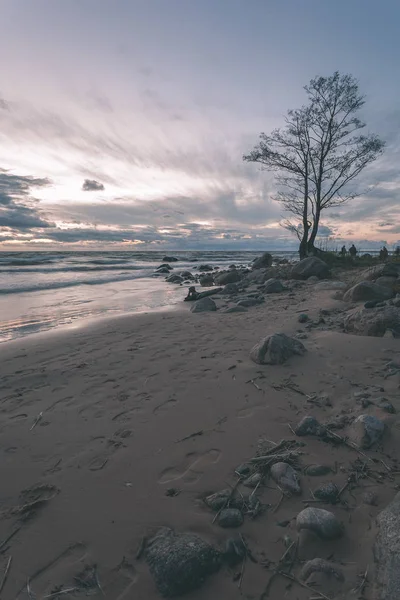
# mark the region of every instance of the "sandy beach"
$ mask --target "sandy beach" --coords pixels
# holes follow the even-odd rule
[[[0,384],[1,466],[0,572],[13,557],[2,598],[13,599],[30,597],[80,597],[75,591],[56,596],[57,591],[75,587],[85,570],[96,565],[98,587],[90,592],[114,600],[155,600],[161,598],[144,558],[136,559],[142,540],[162,526],[196,534],[220,549],[234,530],[220,528],[202,497],[236,484],[235,468],[256,456],[260,443],[274,445],[285,439],[303,441],[300,476],[302,495],[285,498],[271,480],[256,491],[266,510],[254,519],[246,517],[240,531],[257,563],[247,559],[245,569],[224,567],[188,596],[193,600],[225,598],[309,599],[313,592],[277,575],[265,591],[272,572],[290,541],[297,539],[295,518],[318,485],[331,480],[341,491],[358,459],[367,463],[369,476],[344,490],[337,505],[318,504],[334,513],[344,525],[344,536],[336,541],[317,541],[300,535],[298,554],[300,561],[318,556],[336,562],[345,575],[345,582],[316,580],[315,589],[336,598],[362,597],[349,592],[362,583],[362,574],[373,571],[373,546],[376,514],[394,497],[400,480],[395,472],[400,436],[398,417],[377,407],[373,399],[383,395],[399,410],[399,371],[390,377],[387,364],[400,359],[399,340],[348,335],[329,325],[329,315],[344,309],[344,302],[332,299],[332,291],[316,292],[313,286],[305,283],[291,293],[269,295],[264,304],[239,314],[207,313],[193,315],[183,303],[175,311],[110,319],[79,328],[35,335],[0,346],[1,374]],[[321,422],[354,417],[362,413],[376,415],[388,425],[382,443],[362,455],[343,444],[333,445],[316,437],[297,438],[291,431],[304,415],[312,415]],[[251,347],[262,337],[279,331],[294,336],[298,331],[307,332],[305,355],[294,357],[281,366],[258,365],[248,359]],[[329,465],[333,472],[320,478],[307,475],[306,466],[315,464]],[[306,329],[297,318],[304,311],[316,325]],[[362,503],[366,491],[377,493],[376,506]],[[370,582],[361,588],[363,598],[374,598]],[[360,405],[363,391],[373,403]],[[320,324],[320,310],[325,311],[325,323]]]

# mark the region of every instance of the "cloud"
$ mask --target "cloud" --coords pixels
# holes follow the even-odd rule
[[[0,169],[0,227],[7,228],[13,230],[23,230],[35,228],[46,228],[55,226],[44,217],[42,212],[38,207],[38,201],[31,197],[31,188],[42,188],[50,185],[51,181],[46,178],[37,178],[29,176],[23,176],[13,175],[4,169]]]
[[[84,191],[103,191],[105,188],[103,184],[102,183],[95,180],[85,179],[81,189]]]
[[[0,110],[10,110],[9,107],[8,103],[2,98],[0,98]]]

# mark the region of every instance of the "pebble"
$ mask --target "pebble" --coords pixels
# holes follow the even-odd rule
[[[252,466],[246,463],[244,463],[240,465],[235,469],[235,472],[242,476],[248,475],[251,473],[252,467]]]
[[[336,485],[332,482],[328,482],[323,484],[314,491],[314,495],[317,499],[332,503],[333,504],[337,502],[338,496],[339,491]]]
[[[315,435],[319,435],[321,432],[321,426],[315,418],[311,416],[304,416],[295,428],[295,432],[297,436]]]
[[[307,314],[303,313],[299,315],[298,320],[299,323],[305,323],[309,321],[309,316]]]
[[[343,527],[334,514],[324,509],[309,507],[303,510],[297,515],[296,524],[298,530],[306,529],[311,531],[322,539],[329,540],[337,539],[343,535]]]
[[[241,526],[243,523],[243,516],[240,510],[235,508],[226,508],[221,511],[218,518],[218,522],[221,527],[226,528],[233,528]]]
[[[383,397],[376,399],[376,402],[379,407],[386,412],[390,414],[394,414],[397,412],[396,411],[393,405],[390,401]]]
[[[231,489],[225,489],[208,496],[204,500],[207,506],[216,512],[224,507],[231,495]]]
[[[364,414],[356,418],[352,425],[351,436],[352,441],[354,442],[363,449],[368,449],[382,438],[385,427],[384,423],[376,417]]]
[[[297,473],[290,464],[283,462],[279,462],[272,465],[270,470],[271,476],[274,481],[279,484],[282,489],[289,492],[293,494],[300,494],[301,490]]]
[[[257,472],[256,472],[245,480],[243,483],[244,486],[254,488],[261,482],[262,478],[263,477],[261,473]]]
[[[320,572],[334,577],[340,581],[344,581],[344,576],[342,571],[334,564],[326,560],[319,558],[315,558],[306,562],[301,571],[300,578],[303,581],[307,581],[313,573]]]

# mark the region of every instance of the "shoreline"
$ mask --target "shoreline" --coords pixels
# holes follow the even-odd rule
[[[388,426],[383,455],[379,448],[365,451],[367,455],[392,465],[386,455],[396,456],[400,438],[396,415],[385,414],[373,404],[363,409],[354,393],[367,391],[372,401],[379,395],[387,396],[398,410],[399,375],[385,379],[387,361],[400,359],[399,340],[348,335],[318,323],[322,309],[332,314],[343,309],[343,302],[331,298],[332,291],[318,292],[308,283],[288,293],[269,295],[265,303],[238,314],[215,312],[197,314],[181,310],[113,317],[87,327],[28,336],[0,347],[2,368],[0,418],[2,460],[0,464],[2,513],[0,524],[0,542],[20,527],[6,546],[13,562],[4,597],[24,598],[27,577],[37,598],[53,592],[56,586],[72,586],[77,575],[96,563],[102,588],[110,600],[160,599],[145,561],[135,559],[143,537],[152,535],[161,526],[195,534],[220,549],[233,534],[242,533],[258,562],[247,561],[240,590],[234,578],[236,570],[224,568],[198,590],[184,597],[190,599],[260,597],[271,574],[259,564],[265,559],[276,563],[285,551],[285,536],[296,540],[295,519],[310,491],[328,479],[343,487],[359,454],[343,445],[333,446],[313,437],[302,438],[302,465],[327,464],[334,470],[327,477],[312,477],[299,472],[303,495],[281,499],[281,492],[272,482],[256,491],[266,509],[254,520],[247,516],[240,530],[223,529],[213,521],[214,514],[202,503],[203,496],[234,485],[236,468],[256,455],[261,439],[277,444],[283,439],[294,439],[290,430],[304,415],[311,414],[322,422],[342,416],[355,417],[362,411],[380,416]],[[382,481],[361,480],[359,487],[342,496],[347,505],[320,505],[336,514],[345,526],[345,537],[334,542],[302,541],[299,548],[301,558],[334,555],[345,572],[344,593],[356,585],[358,573],[373,564],[374,518],[396,493],[386,482],[383,469]],[[281,332],[294,336],[300,330],[305,333],[307,353],[275,366],[256,365],[248,358],[251,347],[265,335]],[[308,599],[311,591],[298,587],[288,592],[285,579],[275,578],[270,597]],[[371,489],[379,494],[376,506],[363,506],[362,495]],[[308,313],[312,328],[297,322],[301,312]]]

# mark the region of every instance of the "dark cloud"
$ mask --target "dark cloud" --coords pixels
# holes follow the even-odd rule
[[[95,180],[85,179],[81,189],[84,191],[102,191],[105,189],[103,184],[102,183]]]
[[[16,230],[25,230],[35,228],[47,228],[55,225],[48,221],[38,207],[38,202],[30,196],[31,188],[40,188],[45,187],[51,184],[50,180],[46,178],[37,178],[29,176],[23,176],[13,175],[4,169],[0,169],[0,227]]]

